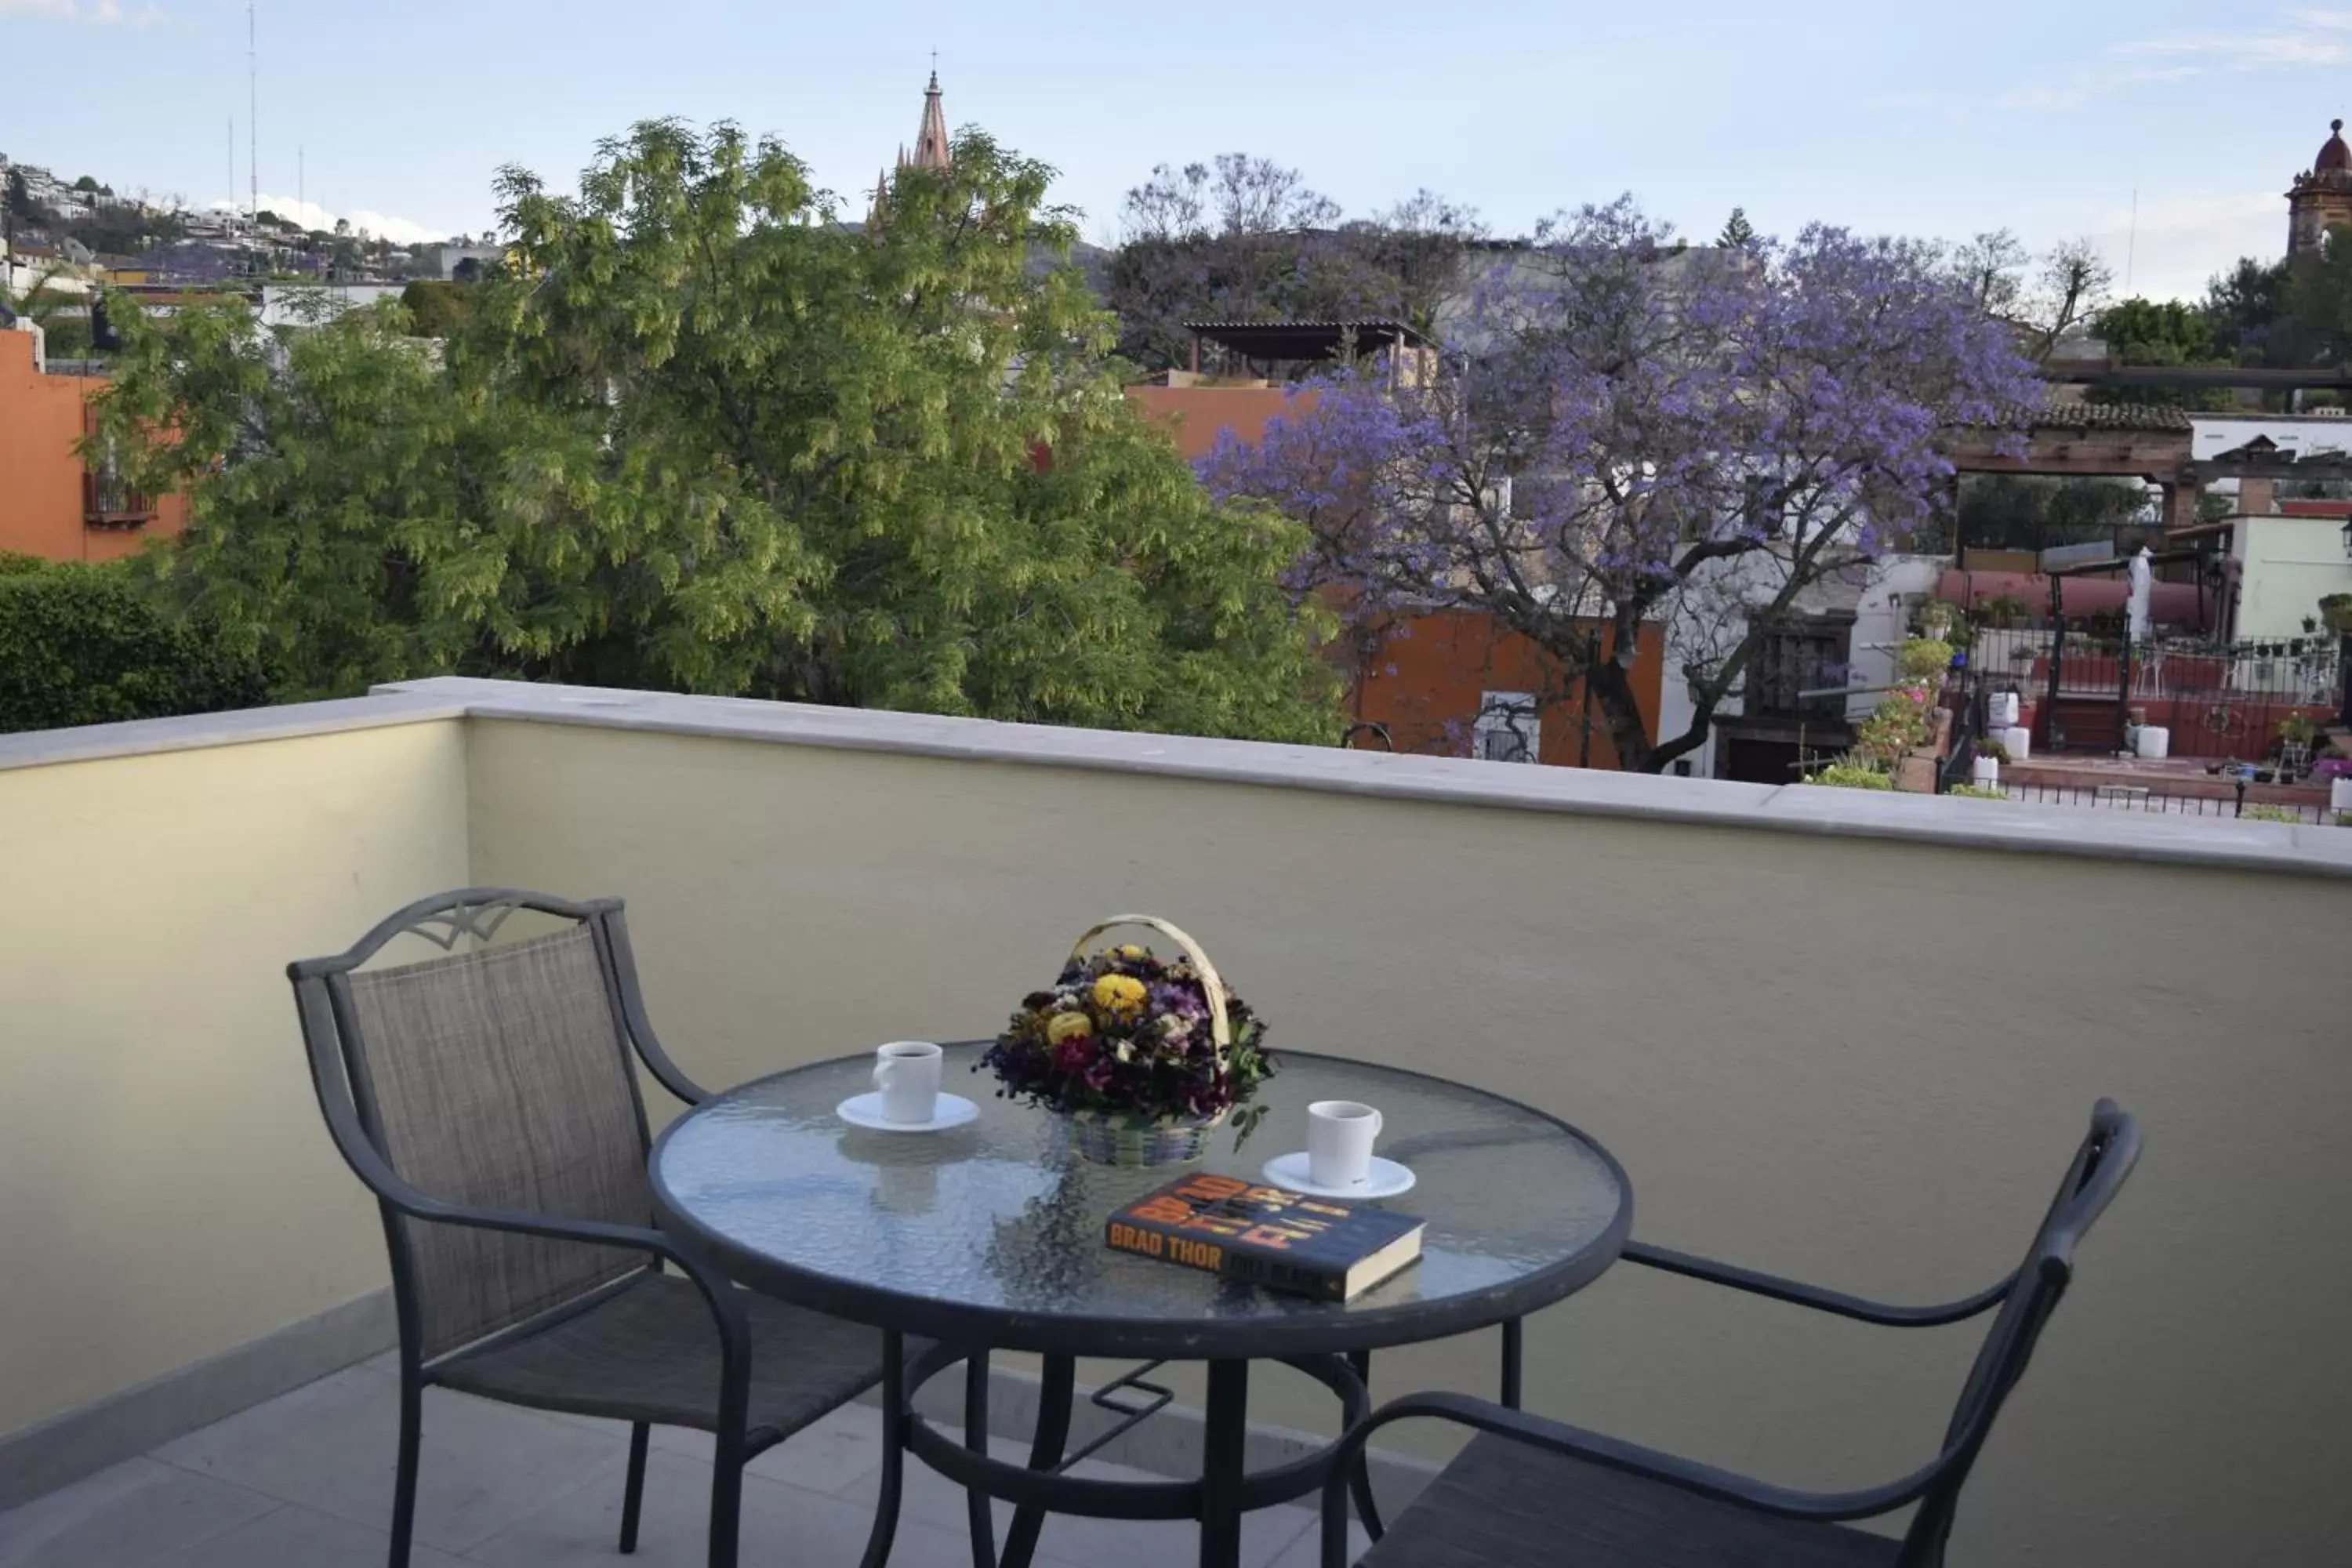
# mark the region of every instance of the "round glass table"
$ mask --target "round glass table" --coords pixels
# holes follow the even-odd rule
[[[912,1335],[937,1342],[892,1369],[884,1394],[893,1491],[901,1445],[971,1492],[977,1561],[991,1495],[1019,1504],[1003,1561],[1026,1563],[1044,1509],[1110,1517],[1200,1519],[1203,1565],[1235,1562],[1241,1514],[1319,1488],[1328,1465],[1319,1454],[1254,1475],[1242,1472],[1249,1362],[1279,1359],[1330,1385],[1350,1421],[1363,1414],[1369,1354],[1373,1349],[1502,1327],[1502,1395],[1516,1404],[1520,1319],[1578,1290],[1614,1262],[1631,1226],[1632,1187],[1612,1155],[1564,1121],[1515,1101],[1423,1074],[1298,1052],[1277,1053],[1280,1072],[1260,1090],[1268,1114],[1242,1151],[1222,1129],[1198,1166],[1123,1170],[1079,1162],[1056,1117],[997,1097],[993,1077],[974,1069],[982,1043],[949,1046],[943,1088],[977,1102],[978,1118],[941,1132],[889,1133],[848,1126],[835,1108],[872,1087],[870,1055],[828,1061],[772,1076],[708,1100],[670,1126],[652,1150],[650,1173],[659,1222],[751,1289],[884,1330],[895,1346]],[[1108,1249],[1103,1232],[1113,1211],[1193,1168],[1257,1180],[1265,1160],[1303,1147],[1307,1103],[1327,1098],[1362,1100],[1383,1113],[1379,1152],[1412,1169],[1417,1185],[1384,1205],[1426,1221],[1420,1261],[1342,1304],[1283,1294]],[[1207,1362],[1206,1459],[1201,1479],[1126,1484],[1064,1475],[1076,1358],[1087,1356]],[[998,1348],[1044,1355],[1039,1417],[1028,1469],[985,1456],[986,1355]],[[912,1389],[958,1362],[966,1363],[966,1436],[960,1444],[910,1412]]]

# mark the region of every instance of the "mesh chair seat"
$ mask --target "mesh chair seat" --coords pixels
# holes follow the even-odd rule
[[[1659,1481],[1483,1433],[1402,1512],[1358,1568],[1886,1568],[1896,1560],[1900,1542],[1860,1531],[1759,1513]]]
[[[695,1285],[677,1276],[648,1274],[545,1326],[460,1355],[435,1370],[436,1383],[501,1401],[582,1415],[717,1430],[721,1371],[719,1346],[709,1307]],[[748,1437],[754,1449],[779,1441],[879,1384],[884,1371],[882,1332],[758,1295],[739,1291],[753,1345],[749,1394]],[[905,1343],[910,1359],[929,1347],[911,1339]]]

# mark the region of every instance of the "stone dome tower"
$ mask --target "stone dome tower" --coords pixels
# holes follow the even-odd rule
[[[2309,173],[2297,174],[2286,196],[2290,205],[2290,256],[2318,250],[2331,227],[2352,225],[2352,148],[2341,135],[2344,121],[2338,119],[2331,122],[2331,135],[2320,150]]]

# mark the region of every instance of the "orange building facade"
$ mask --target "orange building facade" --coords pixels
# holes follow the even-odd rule
[[[1262,384],[1229,386],[1154,384],[1126,387],[1126,396],[1174,435],[1181,455],[1195,462],[1213,449],[1221,431],[1230,428],[1243,440],[1257,441],[1270,420],[1289,407],[1290,388]],[[1312,406],[1312,393],[1299,395],[1301,407]]]
[[[1545,655],[1526,637],[1499,627],[1491,616],[1480,611],[1442,610],[1393,617],[1385,627],[1350,646],[1345,638],[1337,651],[1349,658],[1351,713],[1362,723],[1380,725],[1396,752],[1481,756],[1555,765],[1617,769],[1621,761],[1597,702],[1588,709],[1581,682],[1561,682]],[[1656,739],[1664,658],[1661,629],[1653,624],[1641,628],[1630,678],[1650,741]],[[1604,659],[1615,657],[1614,631],[1597,618],[1589,624]],[[1351,743],[1360,747],[1378,744],[1360,733]]]
[[[1379,729],[1395,751],[1616,769],[1621,763],[1596,704],[1588,713],[1580,683],[1562,683],[1535,644],[1477,611],[1446,610],[1391,616],[1379,627],[1344,635],[1328,652],[1349,679],[1349,707],[1354,721]],[[1173,434],[1180,452],[1191,461],[1209,454],[1224,430],[1255,442],[1271,418],[1286,411],[1291,390],[1282,385],[1186,385],[1179,384],[1129,386],[1126,395]],[[1655,626],[1642,628],[1630,677],[1653,743],[1656,738],[1664,660],[1662,632]],[[1590,625],[1606,658],[1614,657],[1615,634],[1597,619]],[[1378,735],[1362,728],[1350,734],[1353,746],[1379,746]]]
[[[47,374],[36,366],[32,333],[0,329],[0,550],[61,561],[103,561],[135,553],[148,538],[177,533],[185,521],[185,500],[179,496],[144,497],[86,465],[78,445],[91,429],[89,402],[106,386],[103,378]]]

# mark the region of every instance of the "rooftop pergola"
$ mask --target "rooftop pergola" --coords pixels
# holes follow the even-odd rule
[[[1190,369],[1197,374],[1201,367],[1201,345],[1205,342],[1227,349],[1245,361],[1263,363],[1315,363],[1337,359],[1348,352],[1376,353],[1400,347],[1426,351],[1435,349],[1432,340],[1405,322],[1391,319],[1259,321],[1188,321],[1183,324],[1192,337]]]

